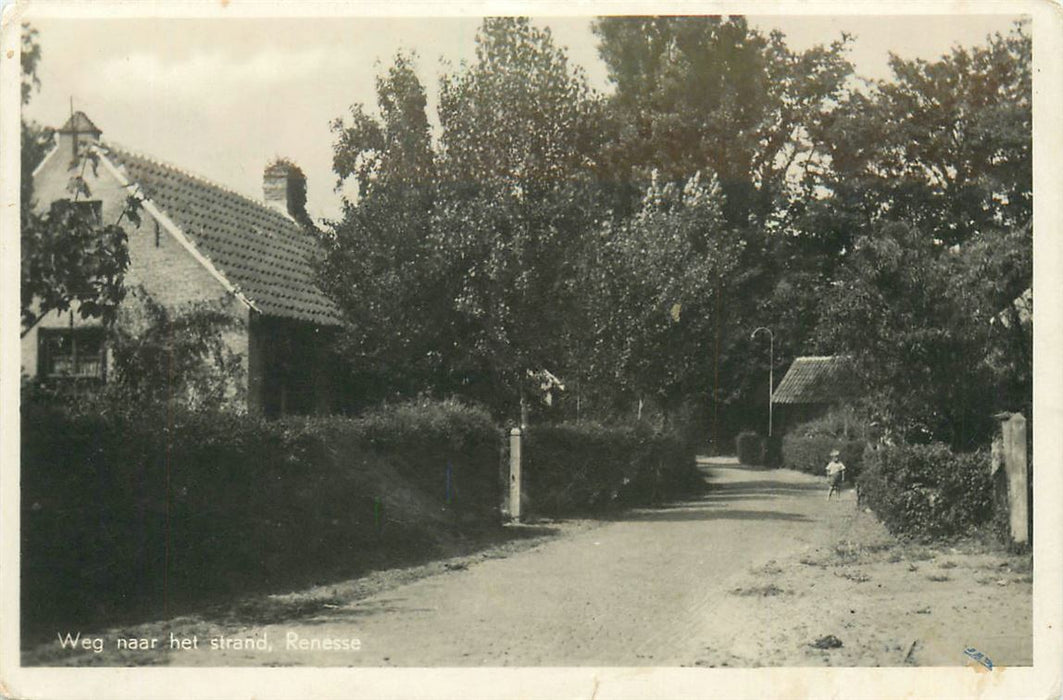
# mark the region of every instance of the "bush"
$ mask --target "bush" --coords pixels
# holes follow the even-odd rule
[[[765,452],[766,452],[764,439],[754,432],[750,431],[743,431],[736,436],[736,451],[739,463],[750,466],[760,466],[764,464]]]
[[[839,450],[841,460],[846,467],[846,479],[856,479],[861,472],[863,455],[866,443],[862,440],[842,440],[826,436],[805,436],[789,434],[782,440],[782,466],[811,474],[823,475],[830,457],[830,452],[835,449]]]
[[[603,507],[616,503],[632,505],[651,503],[673,495],[692,484],[697,475],[693,449],[673,433],[656,430],[641,423],[631,426],[606,426],[601,424],[584,422],[535,426],[527,429],[522,448],[524,488],[531,512],[553,515]]]
[[[822,416],[797,426],[788,431],[782,440],[781,453],[782,466],[811,474],[822,475],[830,458],[830,452],[835,449],[839,450],[841,461],[846,465],[846,479],[856,479],[860,474],[865,447],[867,431],[865,424],[850,407],[838,407]]]
[[[956,454],[940,443],[928,445],[908,445],[886,446],[868,450],[865,456],[864,470],[859,482],[862,498],[889,530],[895,534],[926,540],[963,534],[993,520],[993,489],[988,456],[984,451]]]
[[[377,556],[424,551],[466,524],[497,523],[501,491],[499,480],[500,432],[486,412],[451,402],[396,405],[359,418],[289,418],[272,421],[214,411],[83,412],[27,402],[22,412],[22,538],[23,608],[30,622],[52,620],[73,624],[86,614],[127,609],[134,603],[156,610],[164,600],[177,601],[212,592],[239,592],[311,580],[330,571],[351,572]]]
[[[765,440],[764,455],[764,465],[771,468],[778,468],[783,466],[782,447],[782,438],[777,434],[775,434]]]

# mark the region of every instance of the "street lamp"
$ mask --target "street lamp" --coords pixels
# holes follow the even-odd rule
[[[768,386],[769,390],[769,412],[768,437],[772,437],[772,404],[773,382],[773,349],[774,337],[773,333],[769,328],[763,327],[758,327],[752,333],[750,337],[752,341],[758,332],[765,331],[769,334],[769,382]]]

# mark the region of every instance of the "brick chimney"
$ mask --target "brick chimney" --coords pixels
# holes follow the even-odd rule
[[[60,153],[68,154],[73,159],[83,155],[86,147],[90,144],[98,142],[102,133],[83,112],[78,111],[73,113],[68,120],[57,132],[59,141]]]
[[[267,205],[301,223],[310,222],[306,209],[306,177],[302,170],[293,162],[284,158],[277,158],[266,166],[263,176],[263,196]]]

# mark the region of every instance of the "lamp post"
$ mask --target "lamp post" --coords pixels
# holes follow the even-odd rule
[[[772,437],[772,404],[773,382],[773,352],[774,334],[768,327],[758,327],[750,335],[752,341],[758,332],[765,331],[769,334],[769,376],[768,393],[769,401],[768,405],[769,409],[768,434],[768,438]]]

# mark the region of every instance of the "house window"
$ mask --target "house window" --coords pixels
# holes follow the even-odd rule
[[[85,201],[77,201],[73,203],[79,219],[89,222],[94,225],[99,225],[102,221],[102,201],[98,200],[89,200]]]
[[[80,328],[78,329],[40,329],[39,334],[39,360],[38,375],[43,378],[83,378],[104,379],[105,366],[104,355],[104,335],[101,328]]]

